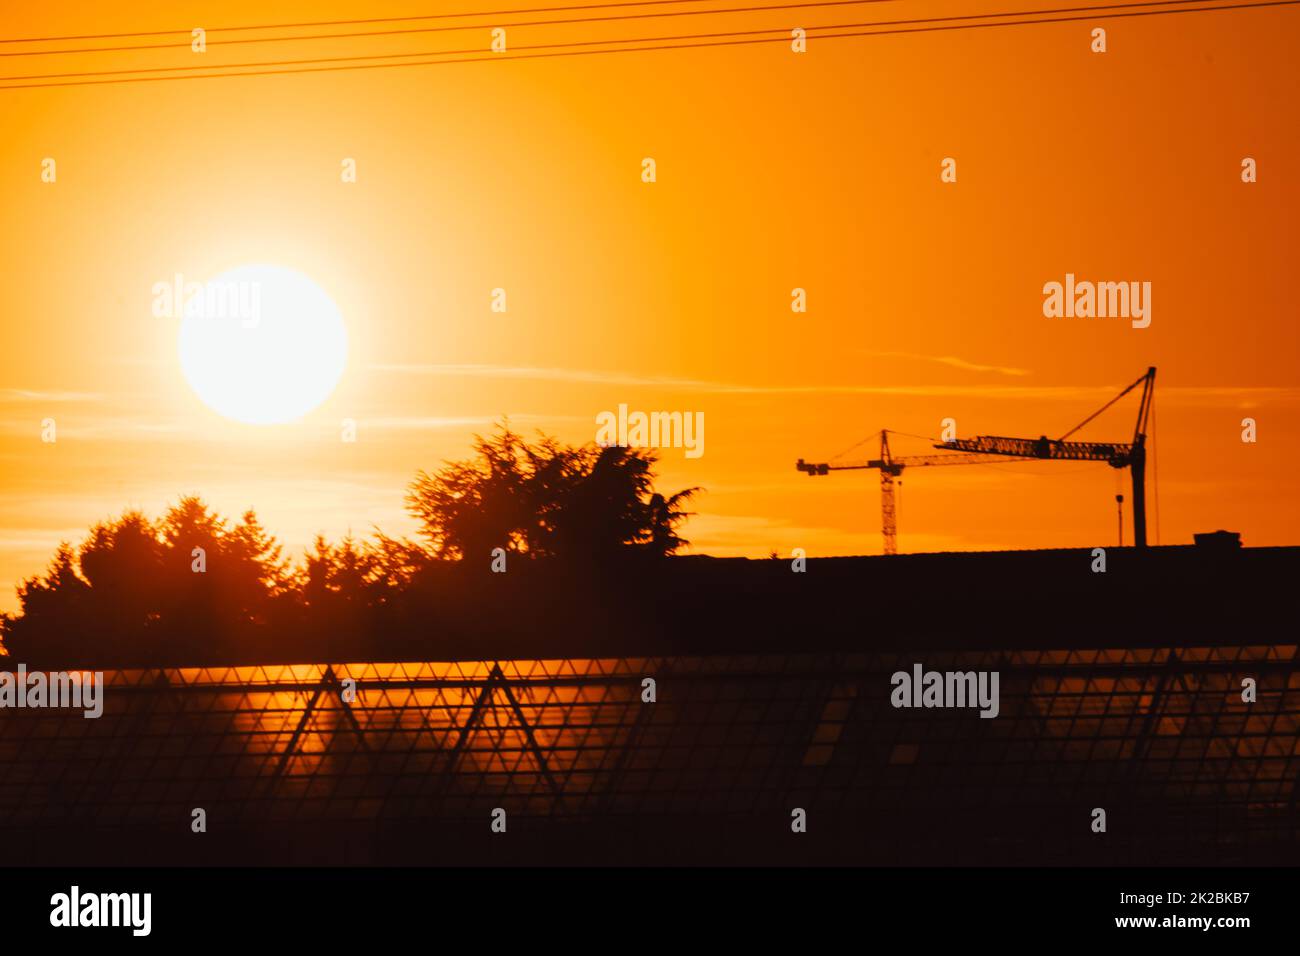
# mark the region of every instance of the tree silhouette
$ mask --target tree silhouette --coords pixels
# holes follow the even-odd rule
[[[544,435],[531,445],[503,423],[493,437],[476,436],[474,460],[450,462],[434,474],[419,471],[407,497],[408,510],[418,519],[436,557],[445,558],[487,557],[495,547],[534,558],[560,558],[583,563],[632,554],[662,557],[673,553],[686,543],[675,531],[688,514],[682,506],[700,490],[692,487],[667,497],[653,492],[655,455],[643,450],[619,446],[566,446]]]
[[[30,665],[144,666],[205,661],[337,660],[394,647],[413,654],[425,653],[431,633],[468,644],[479,634],[506,629],[521,607],[535,608],[556,594],[559,578],[576,571],[584,590],[592,567],[611,568],[630,557],[663,558],[686,544],[677,531],[695,487],[667,496],[653,492],[655,456],[625,447],[567,446],[546,435],[528,443],[503,422],[495,436],[475,439],[473,459],[449,463],[433,474],[418,473],[407,494],[408,508],[420,521],[428,547],[377,532],[367,541],[348,535],[336,545],[320,538],[293,564],[250,509],[236,522],[220,516],[195,496],[182,497],[155,522],[135,509],[92,527],[81,545],[60,544],[47,571],[19,585],[20,613],[0,616],[4,651]],[[514,605],[503,602],[502,583],[474,578],[497,546],[529,559],[535,576],[510,576]],[[557,630],[574,626],[569,619],[552,626]]]
[[[59,547],[47,573],[25,581],[17,588],[22,613],[4,620],[5,648],[13,655],[30,660],[86,653],[147,661],[184,656],[189,651],[238,641],[243,632],[273,620],[276,605],[289,597],[292,582],[278,544],[264,531],[251,510],[233,527],[195,497],[184,497],[155,523],[138,511],[127,511],[118,519],[97,524],[76,551],[66,542]],[[200,565],[195,549],[203,549]]]

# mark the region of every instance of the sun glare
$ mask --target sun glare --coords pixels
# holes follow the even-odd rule
[[[347,332],[338,307],[314,281],[297,271],[273,265],[249,264],[222,273],[187,294],[178,340],[179,361],[187,383],[207,406],[227,418],[250,424],[276,424],[297,421],[328,398],[342,376],[347,360]]]

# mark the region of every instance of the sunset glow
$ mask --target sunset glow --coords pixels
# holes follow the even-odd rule
[[[502,416],[577,444],[596,440],[599,414],[620,409],[681,412],[708,421],[703,456],[668,448],[660,469],[666,487],[704,486],[685,531],[694,552],[727,555],[881,553],[877,476],[863,471],[809,482],[794,460],[825,460],[884,428],[932,438],[953,418],[958,435],[1061,435],[1152,365],[1160,367],[1150,481],[1152,540],[1170,544],[1222,526],[1252,545],[1286,544],[1300,536],[1300,514],[1290,505],[1300,453],[1300,340],[1291,285],[1300,131],[1275,105],[1300,100],[1294,8],[1107,20],[1109,51],[1090,51],[1092,21],[819,40],[814,24],[916,16],[903,3],[749,14],[743,28],[809,29],[806,54],[779,43],[298,74],[1,90],[0,198],[8,227],[0,238],[0,609],[15,607],[13,584],[44,569],[56,545],[130,505],[156,515],[183,493],[198,493],[225,515],[251,507],[296,555],[319,533],[414,531],[402,499],[414,472],[460,456]],[[1115,544],[1115,495],[1128,480],[1103,464],[1023,463],[907,474],[897,497],[900,552]],[[3,33],[24,38],[183,27],[175,50],[9,58],[7,75],[70,72],[488,47],[490,30],[222,47],[220,25],[355,16],[346,3],[232,4],[100,11],[81,4],[8,5]],[[251,379],[230,360],[255,331],[236,325],[211,337],[153,315],[154,284],[215,278],[253,263],[273,264],[284,294],[306,303]],[[1043,315],[1044,285],[1071,277],[1150,283],[1150,322]],[[509,28],[510,46],[738,29],[735,15],[666,16],[686,6],[655,7],[664,19]],[[1132,432],[1133,408],[1119,404],[1077,437],[1118,441]],[[970,3],[927,3],[923,16],[970,15]],[[206,58],[190,51],[189,28],[208,26]],[[927,441],[899,438],[898,454],[926,453]],[[1240,440],[1244,417],[1258,420],[1259,442]],[[41,442],[43,420],[57,421],[58,443]],[[1258,163],[1258,181],[1241,181],[1245,157]],[[791,311],[793,289],[806,291],[806,312]],[[956,181],[941,181],[945,157],[956,160]],[[57,163],[57,181],[41,180],[46,157]],[[385,15],[428,12],[400,3]]]

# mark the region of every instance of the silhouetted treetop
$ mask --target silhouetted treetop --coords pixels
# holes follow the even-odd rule
[[[197,643],[269,620],[274,602],[287,600],[293,591],[293,578],[277,542],[261,526],[252,510],[234,524],[211,512],[198,497],[182,497],[156,523],[137,510],[128,510],[118,519],[97,523],[76,550],[66,542],[59,547],[47,573],[24,581],[18,588],[21,614],[4,622],[5,646],[13,655],[51,655],[87,644],[158,649],[177,642]]]
[[[671,555],[686,542],[677,534],[694,487],[669,495],[654,492],[653,454],[623,447],[566,446],[545,435],[530,443],[503,424],[492,438],[476,437],[473,459],[449,463],[432,474],[419,472],[406,497],[410,512],[418,518],[429,547],[376,532],[370,540],[347,536],[335,545],[319,536],[298,562],[292,562],[250,509],[237,522],[220,516],[194,495],[181,498],[155,521],[135,509],[92,527],[81,545],[60,544],[46,572],[19,585],[20,613],[0,616],[5,651],[18,660],[145,665],[275,657],[320,660],[403,633],[428,641],[434,619],[466,639],[483,619],[535,610],[532,603],[509,608],[500,602],[502,580],[487,572],[494,547],[539,560],[527,562],[536,575],[585,574],[596,563],[629,556],[656,558]],[[517,594],[551,587],[539,579],[518,585]]]
[[[668,496],[653,492],[655,456],[649,451],[619,446],[566,446],[543,434],[531,444],[503,423],[492,437],[475,436],[474,459],[450,462],[433,474],[419,471],[407,497],[408,510],[418,519],[435,556],[442,558],[487,558],[496,547],[537,558],[561,558],[581,563],[628,553],[663,556],[673,553],[687,542],[675,530],[689,514],[682,507],[700,489],[691,487]]]

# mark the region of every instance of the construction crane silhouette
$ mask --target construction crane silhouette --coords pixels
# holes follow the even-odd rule
[[[957,439],[934,446],[974,454],[993,454],[1012,457],[1059,460],[1104,461],[1116,469],[1128,467],[1132,482],[1132,506],[1135,548],[1145,548],[1147,544],[1145,502],[1146,431],[1153,407],[1156,367],[1149,367],[1147,372],[1104,405],[1058,439],[1052,440],[1045,436],[1035,439],[982,436],[970,439]],[[1132,441],[1124,443],[1080,442],[1067,439],[1140,385],[1142,392]]]
[[[935,448],[948,450],[951,454],[896,457],[890,453],[888,429],[880,432],[880,457],[863,461],[811,463],[799,458],[795,468],[812,476],[828,474],[833,471],[879,469],[881,476],[882,531],[885,555],[897,554],[897,523],[894,480],[900,478],[904,468],[1006,462],[1026,459],[1103,461],[1115,468],[1129,468],[1131,472],[1135,547],[1146,548],[1145,485],[1146,433],[1153,406],[1156,368],[1151,366],[1146,373],[1058,439],[1027,439],[996,436],[980,436],[970,439],[956,439],[934,444]],[[1142,392],[1132,443],[1066,441],[1070,437],[1140,385]],[[1117,505],[1122,509],[1123,495],[1116,495]],[[1124,544],[1120,514],[1120,545]]]
[[[809,463],[800,458],[795,467],[811,476],[828,475],[831,471],[876,469],[880,470],[882,522],[885,555],[897,554],[897,526],[895,496],[895,479],[900,478],[905,468],[974,464],[1008,460],[1007,456],[996,453],[971,453],[896,457],[891,454],[889,443],[889,430],[880,431],[880,458],[859,461]],[[935,447],[948,447],[947,443]]]

